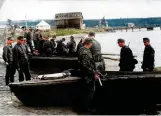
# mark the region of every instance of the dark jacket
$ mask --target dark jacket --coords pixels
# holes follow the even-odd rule
[[[35,31],[33,40],[36,41],[40,41],[42,38],[40,33],[36,32]]]
[[[84,47],[83,47],[79,50],[78,55],[78,61],[80,65],[80,68],[82,72],[83,75],[84,73],[84,76],[91,77],[93,77],[93,78],[88,79],[91,80],[93,80],[94,77],[95,71],[95,64],[93,60],[92,55],[89,49],[88,49]]]
[[[62,40],[58,41],[57,42],[57,46],[56,50],[58,55],[67,55],[68,51],[67,47],[63,42]]]
[[[48,40],[45,40],[43,44],[43,47],[44,53],[52,53],[52,52],[54,49],[52,42]]]
[[[71,40],[67,45],[67,46],[69,49],[69,53],[75,53],[76,44],[75,40]]]
[[[146,46],[144,50],[143,61],[142,68],[144,69],[148,68],[149,69],[153,69],[154,67],[155,55],[155,51],[151,45],[147,46]]]
[[[13,60],[15,61],[17,70],[19,68],[21,67],[18,67],[22,64],[28,64],[28,60],[27,51],[26,47],[23,45],[16,44],[13,49]]]
[[[127,46],[125,46],[121,48],[120,59],[120,64],[119,62],[120,70],[121,71],[133,71],[133,70],[135,67],[133,55],[132,50]]]
[[[93,56],[96,55],[101,54],[101,45],[98,41],[93,38],[93,44],[90,50]]]
[[[77,54],[78,56],[78,53],[81,47],[83,47],[82,39],[81,39],[77,46],[77,52],[76,50]]]
[[[3,49],[3,53],[2,57],[5,62],[9,63],[13,61],[13,57],[12,46],[10,46],[6,45],[6,47],[5,45]]]

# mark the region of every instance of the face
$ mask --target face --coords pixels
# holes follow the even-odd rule
[[[144,45],[146,46],[150,45],[150,42],[148,41],[144,41]]]
[[[15,41],[12,40],[9,40],[8,39],[7,44],[11,44]]]
[[[118,42],[119,47],[122,47],[126,44],[124,42]]]
[[[24,40],[22,39],[23,40],[18,40],[18,44],[24,44]]]

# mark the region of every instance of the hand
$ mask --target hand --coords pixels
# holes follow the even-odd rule
[[[8,66],[9,65],[8,62],[6,62],[4,63]]]
[[[95,79],[99,79],[100,78],[98,74],[95,74]]]

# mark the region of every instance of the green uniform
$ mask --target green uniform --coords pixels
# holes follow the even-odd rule
[[[80,68],[83,75],[82,75],[84,78],[85,87],[84,85],[83,88],[84,86],[83,91],[85,93],[80,93],[84,96],[82,96],[83,101],[81,102],[83,110],[87,110],[89,108],[91,101],[93,98],[93,96],[95,92],[95,80],[94,76],[95,72],[95,63],[93,59],[92,54],[89,49],[88,49],[84,47],[83,47],[79,50],[78,55],[78,60],[80,64]]]

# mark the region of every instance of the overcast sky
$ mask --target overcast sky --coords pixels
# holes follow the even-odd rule
[[[13,20],[20,20],[25,19],[25,13],[28,20],[29,19],[34,19],[32,20],[39,19],[54,19],[54,15],[57,13],[70,12],[82,12],[84,17],[84,19],[99,19],[105,16],[105,18],[114,18],[141,17],[154,17],[161,16],[161,0],[69,0],[40,0],[6,0],[2,7],[0,11],[0,21],[5,20],[9,18]]]

